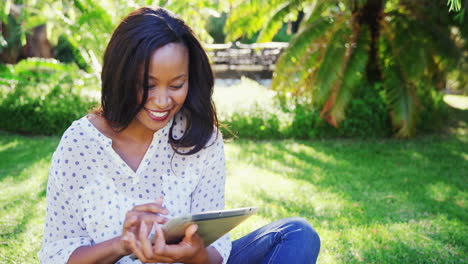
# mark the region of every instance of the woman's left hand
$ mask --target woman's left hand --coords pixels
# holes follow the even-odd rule
[[[141,262],[146,263],[162,262],[167,263],[177,263],[177,262],[189,264],[207,263],[208,259],[208,254],[202,239],[196,232],[199,227],[195,224],[188,226],[185,231],[185,235],[183,239],[179,244],[171,245],[166,244],[165,238],[162,229],[158,223],[154,223],[156,230],[154,246],[148,238],[151,228],[146,225],[144,221],[140,223],[139,238],[136,238],[133,233],[128,233],[123,239],[128,241],[133,254],[138,257]]]

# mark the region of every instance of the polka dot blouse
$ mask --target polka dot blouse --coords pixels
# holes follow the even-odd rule
[[[112,141],[97,130],[86,117],[76,120],[65,132],[53,156],[47,187],[47,205],[43,245],[38,255],[41,263],[66,263],[72,252],[80,246],[92,245],[120,236],[126,212],[136,205],[152,202],[158,197],[164,196],[164,205],[170,212],[169,218],[185,214],[224,209],[225,168],[224,147],[221,135],[214,133],[205,148],[192,155],[186,156],[175,154],[168,140],[168,136],[171,125],[174,121],[173,136],[177,139],[183,135],[186,121],[179,113],[163,128],[155,132],[151,143],[135,173],[112,148]],[[229,234],[212,243],[226,262],[231,250]],[[124,256],[118,263],[141,263]]]

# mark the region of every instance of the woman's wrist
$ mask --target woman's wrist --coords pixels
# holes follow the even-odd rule
[[[224,262],[222,257],[219,253],[215,247],[210,246],[208,247],[202,249],[204,250],[200,250],[195,257],[190,263],[191,264],[216,264]]]
[[[124,243],[122,240],[122,236],[117,236],[119,237],[116,237],[111,240],[112,244],[112,250],[116,256],[117,255],[118,255],[122,257],[127,255],[131,254],[131,252],[125,248]]]
[[[80,264],[87,263],[114,263],[123,257],[132,253],[127,251],[124,246],[121,242],[121,236],[90,246],[83,246],[76,249],[71,255],[68,261],[69,264],[73,264],[76,263]]]
[[[206,248],[204,248],[197,252],[197,253],[194,257],[190,262],[187,262],[187,264],[205,264],[210,263],[209,260],[209,256],[208,252]]]

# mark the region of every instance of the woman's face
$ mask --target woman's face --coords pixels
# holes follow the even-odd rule
[[[148,74],[148,97],[143,109],[137,114],[136,119],[144,126],[152,131],[156,131],[164,127],[169,121],[182,107],[188,92],[189,68],[189,56],[187,48],[183,44],[177,43],[170,43],[158,49],[151,55]],[[141,86],[140,99],[142,96],[142,88]]]

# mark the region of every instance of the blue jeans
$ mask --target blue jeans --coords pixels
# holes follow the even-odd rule
[[[231,253],[227,263],[230,264],[254,264],[258,263],[271,264],[275,263],[288,264],[295,264],[316,263],[320,248],[320,239],[317,233],[305,219],[299,218],[285,218],[269,224],[237,240],[233,241]]]

